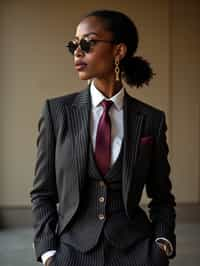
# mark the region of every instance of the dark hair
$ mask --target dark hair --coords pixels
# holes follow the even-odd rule
[[[121,60],[120,65],[123,74],[123,78],[124,78],[128,85],[133,86],[140,87],[144,85],[149,83],[150,79],[152,78],[154,74],[151,67],[149,63],[141,57],[135,56],[134,55],[137,49],[139,40],[138,36],[138,32],[136,27],[134,23],[129,17],[122,13],[118,11],[106,10],[98,10],[88,13],[84,18],[94,16],[100,18],[103,22],[105,26],[106,30],[112,32],[114,41],[116,43],[125,43],[127,47],[127,53],[125,57]]]

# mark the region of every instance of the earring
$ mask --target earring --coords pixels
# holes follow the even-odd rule
[[[115,72],[115,79],[116,81],[120,81],[119,75],[120,71],[119,64],[119,60],[117,59],[115,59],[115,70],[114,68]]]

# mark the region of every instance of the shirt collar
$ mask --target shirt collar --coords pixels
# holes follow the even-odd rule
[[[95,86],[93,81],[92,81],[90,86],[91,102],[93,107],[97,107],[104,99],[107,100],[111,100],[114,104],[117,109],[120,110],[123,108],[124,90],[123,86],[122,89],[116,94],[110,98],[105,97]]]

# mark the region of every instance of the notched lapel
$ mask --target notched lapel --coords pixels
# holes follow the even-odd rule
[[[125,207],[127,203],[127,201],[128,193],[131,179],[134,177],[134,169],[138,154],[138,149],[140,141],[140,137],[142,132],[142,125],[144,117],[144,116],[140,111],[138,104],[138,102],[127,94],[125,94],[124,105],[124,144],[123,167],[123,196]]]
[[[83,186],[85,178],[85,176],[87,165],[88,146],[89,140],[89,119],[90,103],[90,99],[89,90],[87,89],[88,90],[82,92],[78,94],[74,102],[70,108],[69,107],[69,112],[70,128],[73,151],[71,155],[73,158],[73,165],[74,177],[78,179],[79,183],[79,189]]]

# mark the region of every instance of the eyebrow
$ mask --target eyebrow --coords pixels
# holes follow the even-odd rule
[[[82,38],[83,38],[87,37],[91,35],[96,35],[97,36],[99,35],[95,32],[90,32],[88,33],[83,35]],[[79,39],[76,35],[75,38],[75,39]]]

